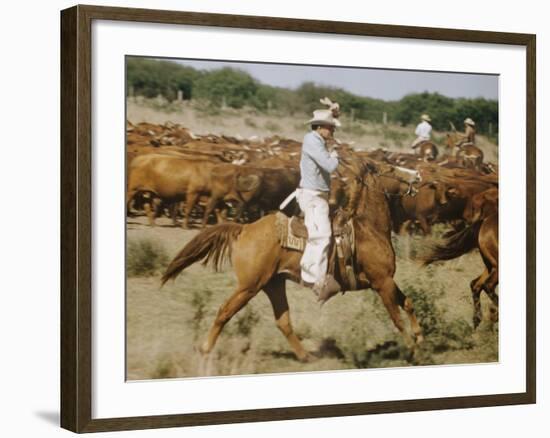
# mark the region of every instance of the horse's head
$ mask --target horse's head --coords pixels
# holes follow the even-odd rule
[[[417,190],[414,186],[422,181],[421,173],[416,170],[394,165],[384,165],[382,171],[378,173],[380,176],[395,180],[393,184],[391,184],[394,188],[398,188],[396,193],[394,189],[394,194],[406,195],[410,195],[414,196],[417,192]]]
[[[414,169],[409,169],[404,167],[398,166],[393,166],[393,174],[404,183],[411,184],[420,183],[422,180],[421,173]]]
[[[461,140],[458,133],[457,132],[453,132],[451,133],[447,133],[446,136],[446,147],[451,151],[455,149],[460,142]]]

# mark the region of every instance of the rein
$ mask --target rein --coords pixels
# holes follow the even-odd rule
[[[382,193],[386,196],[393,196],[397,197],[402,196],[416,196],[418,190],[413,186],[414,182],[406,182],[401,178],[397,176],[391,174],[391,170],[385,173],[380,173],[376,170],[371,171],[372,174],[378,176],[384,176],[396,180],[400,182],[408,185],[408,190],[404,193],[389,193],[386,189],[380,190],[374,188],[370,188],[368,184],[364,180],[363,175],[358,174],[347,162],[347,160],[342,157],[340,160],[340,162],[356,179],[361,185],[377,192]],[[336,170],[337,175],[342,178],[342,176],[338,170]]]

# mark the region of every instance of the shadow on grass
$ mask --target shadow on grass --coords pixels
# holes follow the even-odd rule
[[[321,341],[318,349],[310,352],[310,355],[316,359],[328,358],[332,358],[341,360],[345,358],[343,351],[337,346],[336,341],[332,338],[326,338]],[[265,354],[269,355],[274,358],[283,359],[287,359],[295,361],[298,361],[294,353],[290,351],[272,351]]]

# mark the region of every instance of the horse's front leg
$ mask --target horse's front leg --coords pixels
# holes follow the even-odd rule
[[[389,277],[378,281],[373,284],[373,288],[377,290],[395,326],[403,336],[406,346],[414,351],[415,344],[420,344],[423,340],[423,333],[415,315],[413,303],[410,297],[405,296],[396,284],[393,278]],[[400,315],[399,307],[403,308],[406,312],[409,318],[414,337],[406,330]]]

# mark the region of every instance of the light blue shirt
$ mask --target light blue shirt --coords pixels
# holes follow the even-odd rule
[[[335,157],[331,157],[325,145],[325,141],[321,135],[314,131],[311,131],[304,136],[300,164],[301,178],[299,187],[303,188],[328,192],[330,189],[330,173],[336,170],[339,160]]]

